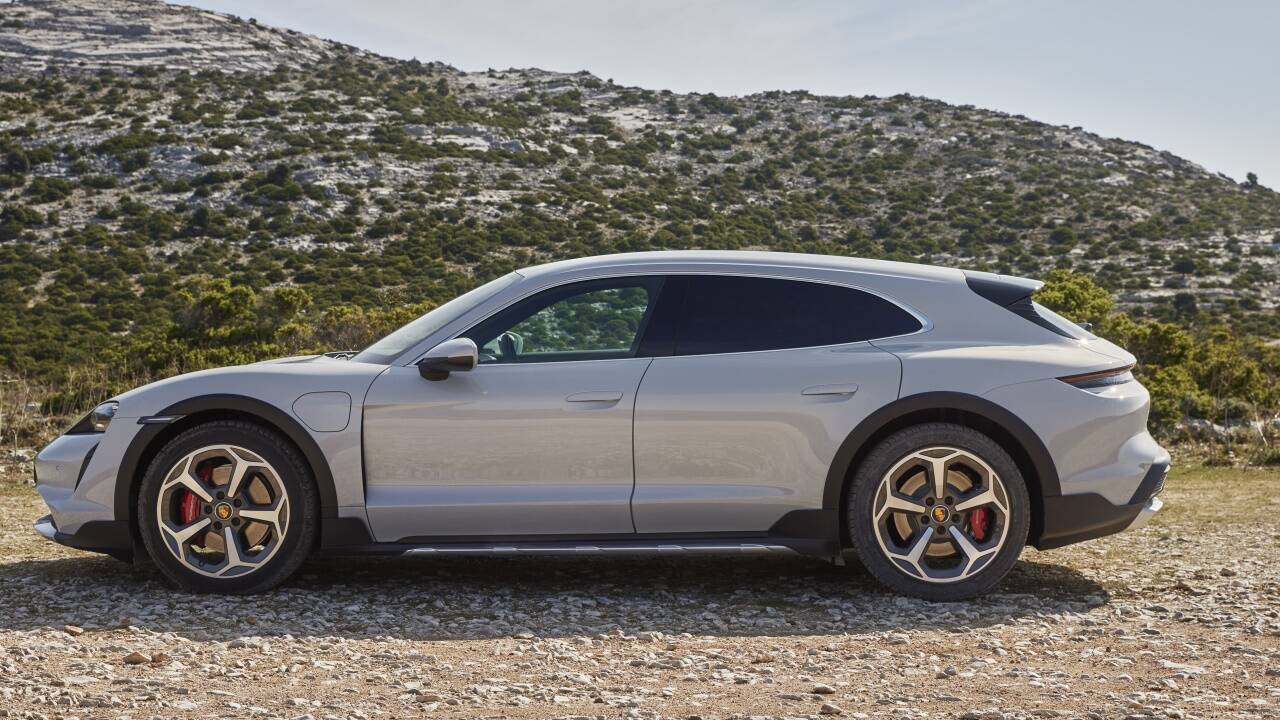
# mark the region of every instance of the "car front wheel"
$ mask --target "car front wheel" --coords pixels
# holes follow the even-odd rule
[[[953,601],[973,597],[989,591],[1009,572],[1025,545],[1030,523],[1030,505],[1026,485],[1016,465],[1000,444],[972,428],[948,423],[927,423],[899,431],[875,447],[857,469],[848,502],[846,521],[857,555],[870,572],[885,585],[902,594],[934,601]]]
[[[136,511],[144,544],[154,562],[168,578],[185,589],[205,592],[248,593],[264,591],[286,580],[300,565],[313,545],[317,530],[318,502],[309,467],[294,447],[278,433],[250,422],[218,421],[190,428],[167,443],[152,461],[142,481]]]

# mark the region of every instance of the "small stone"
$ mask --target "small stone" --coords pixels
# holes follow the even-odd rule
[[[834,694],[836,691],[832,686],[821,683],[815,683],[810,693],[824,695]]]
[[[63,631],[72,636],[80,636],[85,632],[84,629],[78,626],[69,624],[64,626]]]
[[[829,702],[825,702],[820,706],[819,713],[823,715],[842,715],[845,710],[834,704]]]
[[[1166,669],[1174,671],[1178,673],[1189,675],[1198,675],[1205,673],[1205,668],[1194,665],[1178,663],[1167,660],[1162,660],[1161,665]]]
[[[125,664],[134,665],[138,665],[150,662],[151,658],[147,655],[137,651],[133,651],[125,656],[123,660]]]

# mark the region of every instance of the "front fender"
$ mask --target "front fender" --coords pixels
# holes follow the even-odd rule
[[[276,428],[296,445],[313,469],[318,488],[323,519],[344,516],[364,517],[364,495],[361,445],[363,400],[370,384],[386,366],[331,359],[318,356],[204,371],[178,376],[132,390],[119,396],[120,408],[108,432],[120,425],[130,427],[127,442],[114,450],[111,468],[100,468],[112,474],[114,516],[126,520],[132,515],[137,485],[151,459],[169,439],[200,422],[226,417],[257,419]],[[324,398],[342,398],[343,403],[325,402]]]
[[[294,416],[264,401],[240,395],[210,394],[187,399],[165,407],[157,414],[142,419],[173,418],[168,422],[145,422],[133,437],[120,461],[114,495],[114,510],[117,518],[129,518],[132,511],[136,487],[152,458],[168,440],[203,421],[232,414],[257,418],[272,426],[287,436],[304,455],[314,474],[321,503],[322,517],[336,517],[340,501],[331,464],[319,442]]]

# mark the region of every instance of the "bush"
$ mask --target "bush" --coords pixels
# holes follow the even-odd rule
[[[1280,447],[1274,446],[1264,446],[1256,449],[1249,457],[1249,463],[1253,465],[1276,467],[1274,466],[1280,466]]]
[[[81,184],[87,187],[97,189],[108,189],[116,187],[118,184],[117,180],[114,176],[106,175],[92,175],[81,178]]]
[[[1155,367],[1140,373],[1142,381],[1151,395],[1150,426],[1161,431],[1167,430],[1185,417],[1202,417],[1208,413],[1212,405],[1209,397],[1197,384],[1186,367],[1179,365],[1167,367]]]
[[[1166,434],[1177,421],[1190,417],[1237,423],[1276,412],[1280,405],[1280,349],[1265,345],[1258,339],[1219,328],[1202,328],[1193,334],[1171,323],[1149,320],[1136,320],[1115,310],[1110,295],[1086,275],[1059,270],[1050,273],[1043,288],[1035,294],[1037,300],[1075,322],[1093,322],[1095,333],[1128,349],[1137,358],[1136,374],[1151,393],[1151,423],[1154,431]]]
[[[0,241],[6,241],[18,238],[27,227],[42,225],[46,219],[41,213],[22,204],[14,204],[0,206]]]
[[[31,181],[25,190],[25,194],[32,197],[34,202],[40,204],[60,201],[70,196],[75,188],[69,181],[58,178],[52,178],[38,177]]]

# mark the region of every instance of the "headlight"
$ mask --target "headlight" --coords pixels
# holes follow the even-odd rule
[[[105,431],[118,410],[119,403],[115,401],[110,401],[97,406],[90,414],[88,420],[92,431],[97,432],[105,432]]]

